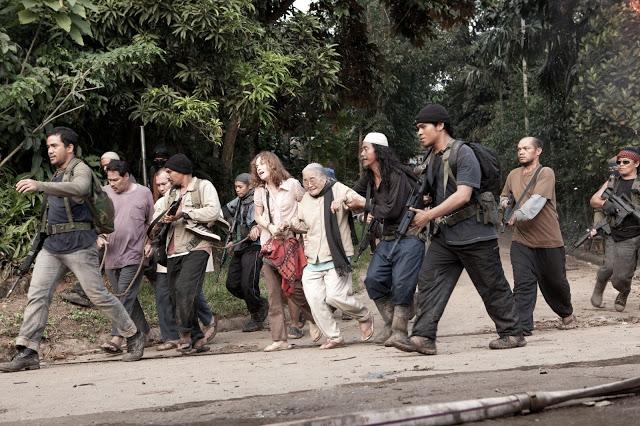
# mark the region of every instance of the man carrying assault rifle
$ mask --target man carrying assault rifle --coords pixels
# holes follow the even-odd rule
[[[600,269],[606,273],[598,273],[591,301],[594,306],[602,308],[602,298],[607,282],[610,276],[613,287],[619,292],[615,300],[615,309],[619,312],[624,311],[631,287],[631,283],[638,259],[638,250],[640,246],[640,182],[638,178],[637,169],[640,164],[640,155],[636,148],[629,147],[621,150],[616,157],[616,162],[618,166],[618,175],[614,175],[591,197],[590,204],[594,209],[602,209],[611,232],[606,238],[605,268]],[[590,236],[595,236],[597,230],[593,229]]]

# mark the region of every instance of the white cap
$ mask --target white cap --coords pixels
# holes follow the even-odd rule
[[[114,152],[110,151],[106,152],[101,156],[101,159],[118,160],[120,160],[120,158],[118,154]]]
[[[383,133],[375,132],[371,132],[366,135],[363,141],[364,142],[369,142],[367,143],[375,144],[388,147],[388,141],[386,137]]]

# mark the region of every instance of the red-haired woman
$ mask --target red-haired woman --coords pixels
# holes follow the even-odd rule
[[[270,239],[285,240],[293,236],[288,226],[297,215],[298,202],[304,194],[304,190],[299,182],[286,171],[278,157],[270,152],[261,152],[251,162],[252,185],[255,187],[254,198],[256,221],[261,230],[260,239],[261,244],[265,245]],[[265,258],[262,270],[266,281],[269,297],[269,322],[273,343],[265,348],[266,352],[288,349],[292,347],[288,342],[288,336],[283,307],[283,302],[287,297],[299,307],[310,322],[310,331],[312,339],[316,341],[320,339],[321,333],[312,321],[312,316],[300,282],[295,282],[291,293],[288,297],[282,291],[282,277],[276,268]]]

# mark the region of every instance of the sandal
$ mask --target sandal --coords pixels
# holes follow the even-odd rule
[[[285,341],[276,341],[271,344],[263,349],[263,351],[268,352],[284,350],[288,350],[293,348],[293,345]]]
[[[287,337],[291,339],[299,339],[303,337],[304,335],[304,331],[300,328],[293,326],[289,326],[287,330]]]
[[[344,339],[340,337],[336,339],[328,339],[325,343],[320,346],[320,349],[326,350],[327,349],[332,349],[345,346]]]
[[[217,325],[214,320],[210,325],[206,326],[203,327],[204,337],[206,343],[210,343],[213,339],[217,333]]]
[[[103,343],[100,347],[105,353],[112,354],[120,354],[123,352],[122,347],[111,341],[106,341],[108,342]]]
[[[167,341],[163,343],[156,346],[156,350],[158,351],[162,351],[169,350],[177,348],[178,344],[177,341]]]
[[[371,317],[367,320],[359,323],[358,325],[360,329],[361,335],[361,341],[364,342],[368,341],[373,337],[374,333],[374,320],[372,315],[369,316]],[[368,329],[362,330],[361,326],[367,324],[369,325],[368,332],[367,334],[366,330]]]
[[[318,342],[321,338],[323,334],[319,327],[314,323],[310,321],[309,326],[309,330],[310,336],[312,340],[314,343]]]

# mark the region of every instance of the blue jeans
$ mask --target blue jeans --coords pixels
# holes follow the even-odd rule
[[[136,333],[137,329],[123,305],[117,298],[106,289],[99,267],[98,248],[94,245],[88,248],[65,254],[57,254],[44,249],[37,256],[28,294],[28,299],[23,321],[16,344],[38,351],[41,338],[47,322],[49,308],[55,289],[63,275],[69,270],[74,273],[91,302],[105,314],[124,337],[131,337]]]
[[[126,309],[137,328],[147,334],[150,329],[145,317],[144,312],[139,302],[138,297],[143,276],[142,270],[132,283],[132,280],[135,276],[138,269],[138,265],[129,265],[122,268],[114,269],[106,269],[106,273],[114,292]],[[120,335],[115,325],[112,325],[112,336],[118,336]],[[124,294],[127,289],[130,286],[129,290]]]
[[[381,241],[378,245],[368,267],[365,284],[369,297],[374,300],[384,297],[390,297],[394,305],[412,305],[418,277],[424,256],[425,243],[416,237],[408,236],[399,240],[391,259],[387,259],[395,241]]]
[[[175,308],[171,298],[171,291],[169,285],[167,274],[158,272],[156,275],[155,288],[156,306],[161,334],[163,341],[171,341],[179,338],[175,316]],[[214,316],[206,301],[203,288],[198,295],[197,300],[196,314],[199,320],[205,325],[209,325],[214,321]]]

